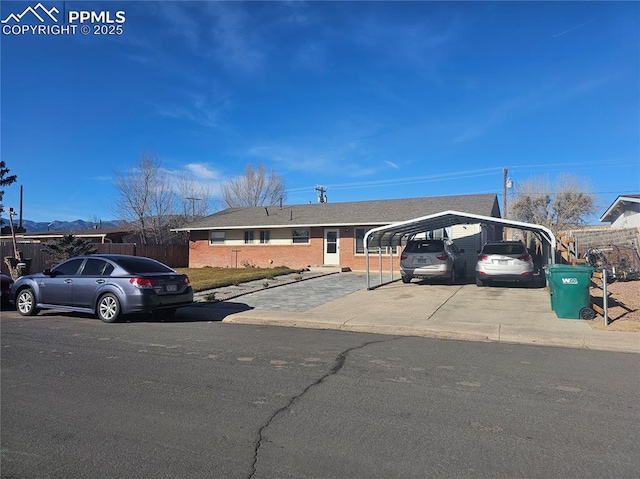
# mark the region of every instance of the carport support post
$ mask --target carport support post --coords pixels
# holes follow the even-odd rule
[[[393,283],[393,254],[394,256],[393,250],[393,246],[390,246],[390,270],[391,280]]]
[[[604,325],[608,327],[608,302],[607,279],[607,271],[604,267],[602,272],[603,292],[603,305],[604,315],[603,313],[604,321]]]
[[[382,248],[380,247],[378,247],[379,265],[379,283],[381,286],[383,282],[382,269]]]
[[[365,260],[366,264],[367,282],[367,290],[371,290],[370,273],[370,267],[369,254],[368,247],[365,241]]]

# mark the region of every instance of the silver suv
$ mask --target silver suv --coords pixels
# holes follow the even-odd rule
[[[466,261],[461,255],[465,250],[459,250],[454,243],[448,240],[441,240],[425,239],[423,240],[410,240],[406,245],[401,255],[400,269],[403,283],[409,283],[412,278],[434,278],[445,279],[449,284],[453,284],[457,278],[466,278]]]
[[[531,283],[533,279],[534,265],[531,256],[523,243],[519,241],[500,241],[496,242],[489,242],[484,245],[478,257],[478,261],[475,268],[476,274],[476,284],[479,286],[484,286],[491,281],[515,281]]]

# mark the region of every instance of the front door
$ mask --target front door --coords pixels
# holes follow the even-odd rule
[[[324,261],[323,259],[325,265],[340,265],[339,250],[339,229],[325,229],[324,232]]]

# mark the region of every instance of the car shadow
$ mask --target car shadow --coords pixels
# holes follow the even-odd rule
[[[169,317],[163,317],[150,313],[139,313],[124,315],[117,324],[136,323],[178,323],[201,322],[221,322],[228,316],[233,314],[250,310],[254,308],[244,303],[228,301],[221,301],[219,302],[194,302],[192,305],[179,308],[173,316]],[[51,310],[41,310],[38,315],[32,318],[62,317],[65,318],[78,318],[89,319],[99,321],[96,316],[88,313],[63,311],[50,309]]]
[[[201,322],[221,322],[228,316],[233,314],[250,310],[254,308],[244,303],[229,301],[221,301],[217,302],[194,302],[192,305],[179,308],[172,317],[163,318],[150,313],[144,314],[134,314],[125,316],[124,322],[132,323],[149,322],[178,323]]]
[[[471,284],[475,282],[474,278],[468,276],[464,278],[457,278],[453,284],[449,285],[445,279],[435,278],[422,278],[418,280],[414,280],[411,282],[420,285],[444,285],[453,286],[460,285]]]
[[[493,280],[489,281],[485,284],[485,287],[513,288],[530,289],[541,289],[546,287],[546,280],[544,275],[534,275],[532,281],[528,282],[510,281],[497,281]]]
[[[0,303],[0,312],[3,311],[16,311],[15,305],[12,301],[8,301],[4,302],[4,301]]]

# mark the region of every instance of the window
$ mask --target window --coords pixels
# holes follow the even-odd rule
[[[270,231],[260,231],[260,243],[263,244],[269,243],[270,239]]]
[[[309,243],[310,235],[309,230],[292,230],[292,241],[294,244]]]
[[[482,253],[487,254],[503,254],[501,255],[510,254],[525,254],[526,252],[525,248],[523,244],[513,243],[504,243],[502,244],[486,244],[482,250]]]
[[[369,229],[361,228],[356,228],[355,231],[355,253],[358,254],[364,254],[364,237],[366,233]]]
[[[96,259],[88,259],[82,271],[81,275],[86,276],[108,276],[114,269],[113,265],[102,260]]]
[[[254,232],[252,231],[245,231],[244,234],[244,242],[245,244],[249,244],[253,243],[254,239]]]
[[[72,259],[61,264],[55,268],[54,268],[53,272],[55,276],[72,276],[77,274],[79,268],[84,261],[81,257],[80,259]]]
[[[210,234],[210,244],[224,244],[225,240],[225,232],[223,231],[211,231]]]
[[[438,253],[444,251],[445,247],[443,240],[414,240],[408,242],[405,248],[405,252],[412,253]]]
[[[122,256],[114,261],[129,273],[133,274],[156,273],[175,273],[175,271],[167,266],[155,260],[144,257]]]
[[[366,232],[373,228],[355,228],[355,254],[364,254],[364,239]],[[390,250],[397,254],[397,247],[389,248],[391,247],[382,247],[382,254],[389,254]],[[378,253],[378,248],[375,246],[369,246],[369,253]]]

